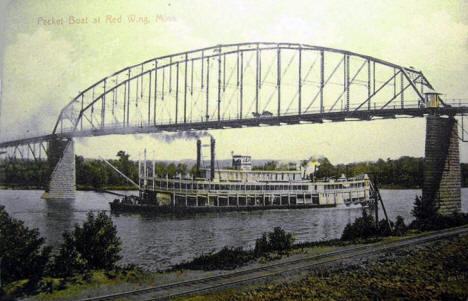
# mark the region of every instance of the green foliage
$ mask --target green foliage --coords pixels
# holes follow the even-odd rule
[[[320,165],[314,178],[338,177],[347,172],[349,176],[355,176],[364,173],[372,174],[380,184],[389,187],[413,188],[422,186],[423,164],[423,158],[416,158],[404,156],[396,160],[387,159],[387,160],[380,159],[374,162],[359,162],[346,165],[342,164],[334,165],[326,158],[319,158]],[[20,160],[0,161],[4,165],[5,176],[0,175],[0,183],[10,186],[28,186],[45,187],[48,181],[47,174],[48,165],[46,161]],[[127,181],[108,166],[102,160],[85,159],[81,156],[75,156],[77,185],[81,187],[100,189],[104,187],[128,185]],[[130,160],[130,155],[121,149],[116,155],[117,159],[108,161],[134,181],[138,181],[138,162]],[[162,162],[156,162],[155,173],[161,177],[173,177],[178,173],[194,175],[195,167],[190,168],[184,163],[170,164]],[[277,161],[268,161],[262,166],[254,166],[254,170],[288,170],[288,165],[280,166]],[[468,186],[468,164],[461,164],[462,172],[462,179],[464,186]],[[309,161],[303,160],[301,166]]]
[[[181,269],[204,270],[206,271],[211,270],[231,270],[243,265],[251,261],[255,258],[254,254],[250,251],[243,250],[243,247],[231,248],[226,246],[219,251],[215,253],[203,254],[189,262],[176,265],[173,269]]]
[[[294,239],[292,234],[286,232],[279,227],[275,227],[273,232],[263,233],[261,238],[256,240],[255,250],[245,250],[241,247],[234,248],[225,246],[224,248],[217,252],[202,255],[193,259],[192,261],[179,264],[172,267],[175,269],[209,270],[219,270],[234,269],[270,252],[275,251],[282,253],[289,250],[293,247]]]
[[[468,213],[455,213],[451,215],[443,215],[437,214],[432,217],[420,220],[417,219],[412,222],[409,227],[420,231],[424,231],[439,230],[454,227],[460,226],[468,224]]]
[[[32,284],[43,276],[46,265],[48,261],[51,248],[44,245],[45,239],[40,237],[38,229],[30,229],[24,225],[22,221],[10,217],[2,205],[0,208],[0,257],[2,257],[1,268],[1,276],[2,283],[7,283],[23,279],[30,279]]]
[[[121,240],[117,235],[117,231],[111,219],[103,212],[99,212],[96,217],[91,211],[87,216],[87,220],[82,226],[76,225],[70,238],[69,244],[75,247],[77,253],[81,254],[81,258],[76,262],[71,262],[81,267],[83,259],[86,263],[86,269],[110,269],[114,268],[117,261],[120,260]],[[64,257],[62,258],[67,259],[70,254],[74,254],[74,250],[69,250],[67,246],[62,245]]]
[[[378,230],[373,219],[371,215],[367,214],[366,210],[363,210],[362,217],[356,218],[354,222],[346,225],[341,237],[341,240],[354,240],[359,238],[363,238],[365,239],[378,234]]]
[[[73,236],[68,232],[63,232],[63,238],[64,240],[61,246],[60,246],[58,254],[54,256],[52,265],[51,270],[51,274],[57,277],[69,277],[77,273],[83,273],[86,268],[88,263],[86,259],[83,258],[82,254],[78,252],[75,246],[76,242]]]
[[[338,177],[342,174],[346,174],[346,169],[348,169],[348,175],[350,177],[365,173],[374,175],[377,182],[383,185],[394,187],[411,188],[422,186],[423,174],[423,158],[416,158],[404,156],[396,160],[387,159],[387,160],[380,159],[374,162],[360,162],[348,164],[339,164],[335,166],[326,158],[321,158],[318,160],[320,164],[319,168],[315,175],[316,178],[334,177]]]
[[[47,161],[43,160],[21,159],[4,159],[0,161],[0,168],[3,170],[0,173],[0,183],[6,184],[12,187],[25,187],[23,186],[38,188],[45,188],[48,180],[47,173],[48,175],[48,165]]]
[[[292,248],[294,242],[294,238],[291,233],[287,233],[279,227],[275,227],[273,231],[268,233],[263,233],[261,238],[257,239],[256,242],[254,252],[257,256],[268,252],[275,251],[282,253]]]
[[[365,264],[360,263],[352,266],[339,266],[332,269],[328,267],[300,280],[275,283],[270,283],[245,290],[234,290],[214,293],[199,297],[198,300],[467,300],[468,296],[468,235],[463,237],[448,239],[414,249],[410,251],[402,250],[395,252],[390,256],[381,256],[378,260]],[[197,296],[192,298],[187,300],[197,300]]]
[[[2,295],[13,296],[34,293],[38,291],[49,292],[66,287],[63,277],[75,277],[80,274],[87,273],[92,270],[102,269],[108,271],[116,268],[116,263],[120,258],[119,254],[121,243],[111,219],[103,211],[96,215],[88,213],[87,221],[81,226],[76,225],[72,233],[65,232],[63,236],[64,240],[56,255],[50,260],[51,247],[43,246],[45,240],[39,236],[38,228],[31,230],[24,226],[23,222],[10,217],[2,205],[0,208],[0,235],[1,279],[5,289],[0,292],[0,300]],[[51,276],[60,278],[51,278]]]
[[[399,214],[396,219],[395,224],[393,228],[393,234],[399,236],[401,236],[405,234],[408,230],[407,226],[405,224],[403,217],[402,218]]]
[[[463,213],[457,212],[451,215],[442,215],[438,213],[439,207],[432,201],[428,201],[424,200],[420,197],[416,196],[413,208],[411,212],[415,219],[411,224],[410,227],[422,231],[436,230],[459,226],[463,225],[468,224],[468,213]]]
[[[417,220],[421,221],[423,220],[432,218],[436,216],[439,208],[435,203],[434,201],[430,200],[423,200],[421,196],[416,196],[415,199],[414,205],[412,210],[411,213],[415,218]]]
[[[363,210],[362,217],[356,218],[354,222],[350,224],[347,224],[341,236],[341,240],[346,241],[352,241],[360,239],[368,239],[372,237],[383,237],[393,235],[402,235],[407,232],[407,228],[402,217],[398,216],[395,224],[391,221],[388,222],[384,219],[380,220],[376,226],[376,224],[372,216],[368,214],[366,210]]]

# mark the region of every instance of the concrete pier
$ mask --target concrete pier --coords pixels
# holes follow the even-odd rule
[[[447,215],[461,210],[461,178],[457,121],[452,117],[444,117],[433,115],[429,115],[426,119],[426,133],[423,188],[422,195],[424,203],[431,202],[435,202],[439,207],[439,213]]]
[[[57,138],[50,141],[48,152],[50,176],[49,181],[48,190],[44,193],[43,198],[48,199],[75,199],[76,185],[75,163],[74,144],[72,139],[61,139]]]

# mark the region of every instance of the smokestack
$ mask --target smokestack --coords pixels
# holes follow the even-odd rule
[[[211,139],[211,155],[210,170],[210,174],[211,180],[214,180],[215,168],[215,140],[212,136]]]
[[[197,150],[196,167],[196,177],[200,177],[201,159],[201,149],[202,145],[201,144],[201,140],[199,139],[197,139]]]

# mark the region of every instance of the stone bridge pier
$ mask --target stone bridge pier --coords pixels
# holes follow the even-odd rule
[[[74,143],[72,139],[56,137],[49,141],[48,153],[49,175],[49,181],[47,189],[43,196],[46,199],[74,199],[76,190],[76,181],[75,162]]]
[[[423,204],[430,202],[435,202],[439,207],[439,213],[447,215],[461,210],[461,175],[459,153],[459,148],[458,129],[457,122],[453,116],[445,117],[434,115],[430,115],[426,117],[426,130],[425,153],[423,179],[423,187],[422,192]]]

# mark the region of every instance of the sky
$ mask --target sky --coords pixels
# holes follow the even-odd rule
[[[413,66],[424,73],[436,90],[449,99],[468,99],[466,84],[468,77],[468,1],[399,1],[264,1],[176,1],[110,0],[106,1],[64,0],[17,0],[5,5],[9,1],[2,0],[2,8],[1,62],[2,96],[0,106],[0,140],[39,134],[50,133],[62,107],[86,87],[124,67],[158,56],[220,44],[255,41],[294,42],[344,49],[376,57],[404,66]],[[404,155],[424,157],[425,120],[421,118],[382,121],[331,123],[313,125],[309,124],[209,131],[217,139],[217,156],[221,159],[229,158],[231,153],[248,154],[254,158],[288,159],[296,160],[317,156],[326,156],[334,163],[344,163],[382,158],[397,158]],[[134,159],[145,148],[158,159],[167,160],[195,158],[195,142],[182,140],[167,144],[151,135],[76,138],[75,152],[86,157],[98,157],[113,158],[119,150],[126,150]],[[130,24],[124,20],[131,14],[151,17],[162,15],[166,20],[147,24]],[[461,160],[468,163],[468,148],[461,142]],[[105,20],[112,18],[123,18],[122,23],[110,23]],[[88,22],[84,24],[70,24],[70,20],[83,20]],[[100,18],[100,23],[94,23],[95,18]]]

